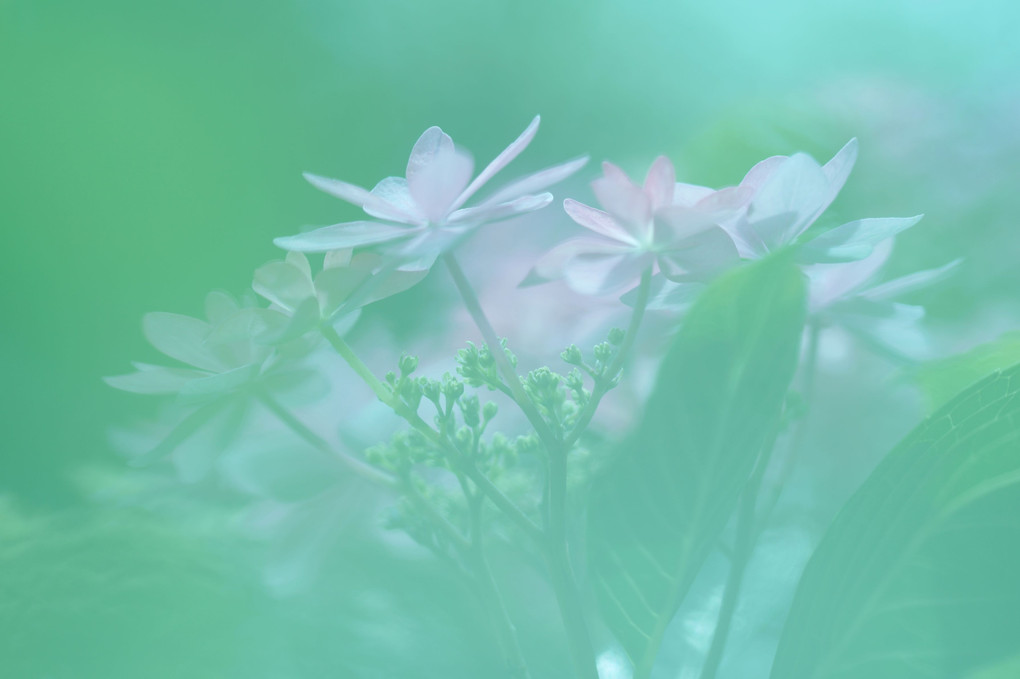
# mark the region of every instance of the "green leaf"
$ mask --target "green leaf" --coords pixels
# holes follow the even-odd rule
[[[805,283],[803,275],[783,256],[740,268],[713,284],[694,304],[664,362],[643,419],[608,472],[595,483],[589,517],[589,539],[592,579],[606,620],[636,665],[636,677],[648,676],[664,632],[708,554],[717,546],[720,534],[736,504],[762,446],[778,424],[782,404],[796,366],[805,313]]]
[[[771,677],[775,679],[960,677],[1018,651],[1020,633],[1020,472],[1020,366],[994,374],[967,390],[919,426],[893,450],[841,511],[806,567],[780,642]]]
[[[1002,334],[997,340],[976,347],[965,353],[925,364],[916,371],[915,377],[921,389],[930,413],[943,405],[959,392],[977,382],[993,371],[1005,369],[1020,361],[1020,330]]]

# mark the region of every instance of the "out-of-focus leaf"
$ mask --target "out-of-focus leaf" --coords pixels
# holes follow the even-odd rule
[[[990,376],[960,395],[913,431],[887,457],[839,514],[806,568],[781,639],[771,676],[775,679],[795,679],[960,677],[1016,652],[1020,637],[1020,516],[1020,374],[1019,366]]]
[[[965,353],[937,361],[930,362],[918,368],[915,375],[924,397],[930,413],[944,404],[962,390],[978,381],[993,371],[1001,370],[1020,362],[1020,332],[1013,331],[1002,335],[996,340],[979,346]]]
[[[765,441],[777,425],[784,398],[795,369],[805,313],[805,278],[786,258],[781,255],[740,269],[713,284],[691,309],[663,366],[643,419],[613,465],[595,485],[590,513],[589,538],[592,575],[605,618],[638,668],[635,677],[647,677],[664,632],[707,555],[714,549]]]

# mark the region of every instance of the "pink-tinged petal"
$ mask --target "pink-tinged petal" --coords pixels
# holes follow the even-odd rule
[[[454,202],[469,183],[473,169],[473,161],[470,155],[456,147],[451,138],[438,127],[430,127],[416,142],[408,162],[406,178],[410,193],[423,216],[433,222],[440,222],[446,216]]]
[[[697,185],[682,183],[676,183],[674,187],[673,200],[674,205],[686,207],[691,207],[700,201],[716,192],[712,188]]]
[[[687,282],[704,281],[738,264],[740,259],[736,246],[728,234],[721,227],[713,226],[682,241],[668,251],[661,254],[658,260],[664,276],[676,282]]]
[[[676,180],[674,167],[671,161],[665,156],[659,156],[653,162],[644,180],[643,191],[650,201],[652,211],[671,204],[673,200]]]
[[[749,259],[758,259],[768,254],[769,250],[748,220],[746,213],[739,215],[735,222],[722,224],[723,228],[730,234],[736,244],[741,257]],[[778,219],[786,219],[785,215],[780,215]],[[788,219],[794,218],[791,214]]]
[[[853,138],[829,161],[822,168],[829,182],[830,188],[828,197],[821,210],[824,211],[835,198],[844,185],[855,164],[858,153],[858,144],[857,139]]]
[[[606,255],[584,254],[567,262],[564,274],[564,280],[569,287],[580,294],[602,295],[621,291],[637,284],[644,270],[652,265],[653,260],[650,254],[638,255],[628,254],[604,256]]]
[[[655,215],[655,222],[654,241],[657,246],[667,248],[674,244],[716,225],[716,220],[714,215],[689,208],[678,206],[672,206],[659,210]]]
[[[890,300],[896,297],[912,293],[929,287],[945,279],[954,273],[963,259],[956,259],[941,267],[917,272],[885,282],[870,288],[860,293],[862,297],[872,300]]]
[[[609,213],[633,230],[640,230],[651,220],[651,204],[649,199],[641,189],[632,183],[622,170],[610,163],[603,162],[604,176],[593,181],[591,186],[601,206]],[[639,237],[643,234],[634,233]]]
[[[507,185],[482,202],[482,206],[506,202],[522,196],[539,192],[571,176],[588,162],[588,155],[561,164],[549,167],[519,179]]]
[[[363,208],[370,214],[380,218],[401,222],[414,222],[413,215],[392,204],[363,188],[339,180],[323,177],[309,173],[303,173],[304,178],[317,189]]]
[[[855,261],[868,257],[878,243],[891,238],[919,222],[923,215],[908,218],[876,218],[856,220],[834,228],[818,236],[804,244],[798,253],[798,260],[802,263],[830,263]]]
[[[530,144],[537,132],[540,122],[540,116],[535,116],[524,132],[490,162],[483,170],[454,201],[449,207],[450,211],[458,209],[487,182],[521,153]],[[524,193],[529,193],[533,191],[522,191],[520,195]],[[501,200],[493,202],[504,202]]]
[[[818,311],[827,307],[841,299],[850,296],[872,278],[885,263],[892,252],[893,241],[889,239],[878,244],[868,257],[854,262],[837,264],[822,264],[804,267],[810,281],[809,290],[809,308],[813,311]]]
[[[384,220],[417,225],[424,225],[427,221],[412,197],[405,178],[401,177],[386,177],[373,187],[371,194],[382,200],[385,204],[384,209],[376,209],[382,207],[377,203],[365,206],[365,210],[369,215]]]
[[[578,224],[599,234],[632,246],[638,246],[638,241],[609,214],[568,198],[564,200],[563,207],[568,216]]]
[[[754,194],[753,190],[745,185],[735,187],[729,187],[715,191],[701,199],[693,206],[696,210],[712,214],[721,219],[726,218],[747,207]]]
[[[283,249],[301,252],[317,252],[379,244],[413,236],[421,229],[367,221],[358,221],[331,225],[293,236],[276,238],[273,243]]]
[[[446,223],[460,225],[491,223],[544,208],[552,202],[553,196],[549,192],[536,195],[527,195],[504,203],[490,205],[486,204],[476,207],[461,209],[451,214]]]
[[[791,242],[805,230],[817,216],[828,198],[829,182],[818,163],[805,154],[795,154],[780,165],[764,184],[759,188],[748,209],[748,219],[761,239],[771,251]],[[779,219],[779,215],[791,215],[793,219]]]
[[[618,256],[631,252],[630,248],[611,241],[587,237],[580,237],[571,239],[557,245],[541,256],[520,286],[524,287],[539,284],[564,277],[568,263],[574,259],[583,256]]]
[[[765,159],[759,162],[752,167],[741,181],[740,186],[744,187],[748,187],[755,191],[765,184],[772,175],[788,160],[787,156],[776,155]]]

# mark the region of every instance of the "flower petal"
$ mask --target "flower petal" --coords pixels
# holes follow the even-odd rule
[[[214,290],[208,293],[205,299],[204,306],[206,318],[211,324],[217,323],[237,312],[240,308],[237,302],[231,294],[223,291]]]
[[[470,224],[479,225],[513,217],[517,215],[542,209],[552,202],[553,196],[549,193],[543,193],[536,195],[527,195],[499,204],[485,204],[475,207],[458,210],[450,215],[446,223],[464,225]]]
[[[167,394],[178,393],[189,381],[209,376],[210,372],[188,369],[174,368],[144,364],[136,364],[138,371],[134,373],[123,375],[106,377],[102,378],[109,386],[125,391],[141,394]]]
[[[311,279],[302,269],[290,262],[284,261],[274,261],[266,264],[256,270],[253,275],[252,288],[257,294],[287,311],[292,313],[304,300],[315,296],[315,290]]]
[[[658,259],[663,275],[675,282],[689,282],[704,281],[739,263],[739,256],[736,246],[728,233],[718,226],[713,226],[684,239],[668,251],[661,254]]]
[[[490,162],[456,199],[449,207],[450,211],[458,209],[487,182],[521,153],[530,144],[537,132],[540,122],[540,116],[535,116],[524,132]],[[531,190],[521,191],[519,195],[539,190],[546,187],[542,186]],[[499,200],[494,202],[504,202]]]
[[[599,234],[632,246],[638,246],[638,241],[609,214],[569,198],[564,200],[563,207],[568,216],[578,224]]]
[[[651,205],[649,199],[641,189],[632,183],[621,169],[609,162],[603,162],[604,175],[591,183],[592,188],[601,206],[609,213],[631,228],[640,228],[647,224],[651,217]]]
[[[165,312],[149,312],[143,318],[143,333],[148,341],[158,350],[168,356],[195,367],[213,372],[222,371],[226,366],[210,350],[206,343],[211,327],[208,323],[194,318],[178,314]]]
[[[398,222],[411,225],[424,225],[427,221],[412,197],[405,178],[401,177],[387,177],[376,184],[370,193],[385,202],[385,207],[374,204],[365,206],[366,213],[379,219]]]
[[[324,177],[309,173],[303,173],[304,178],[315,187],[322,191],[363,208],[371,215],[379,218],[406,223],[415,223],[413,214],[396,205],[391,204],[379,195],[375,195],[364,188],[338,180]]]
[[[422,215],[432,222],[442,221],[455,201],[465,188],[470,180],[473,169],[473,161],[470,155],[456,147],[451,138],[438,127],[431,127],[423,133],[414,146],[408,162],[406,176],[409,191]]]
[[[798,251],[798,260],[805,264],[847,262],[859,260],[869,256],[877,244],[898,234],[919,222],[923,214],[908,218],[874,218],[857,220],[841,225],[821,234],[803,245]]]
[[[809,155],[798,153],[783,162],[757,192],[748,209],[748,221],[765,245],[772,250],[791,242],[806,229],[829,201],[829,182],[821,167]],[[780,215],[791,215],[793,219],[774,219]]]
[[[656,158],[650,167],[643,184],[643,191],[650,201],[652,211],[671,204],[673,200],[676,181],[674,165],[665,155]]]
[[[302,252],[323,252],[331,250],[373,245],[410,237],[419,231],[422,227],[408,227],[369,221],[355,221],[326,226],[301,234],[273,239],[274,244],[286,250]]]
[[[893,241],[890,239],[879,243],[870,255],[860,260],[847,263],[833,264],[822,264],[806,266],[804,270],[810,279],[809,292],[809,307],[814,313],[829,306],[840,300],[849,297],[875,275],[880,268],[884,265],[892,251]]]
[[[852,138],[834,157],[822,167],[830,186],[829,194],[819,213],[827,208],[835,198],[844,185],[855,164],[858,153],[858,143],[856,138]]]
[[[557,245],[540,257],[519,287],[526,287],[543,283],[564,277],[568,263],[575,258],[583,256],[619,256],[629,253],[631,249],[618,243],[601,239],[585,237],[571,239]]]
[[[541,191],[565,179],[575,173],[589,161],[588,155],[534,172],[507,185],[482,202],[482,205],[496,204],[515,199],[521,196]]]
[[[888,300],[926,288],[939,282],[951,275],[963,259],[956,259],[941,267],[917,272],[885,282],[861,292],[862,297],[873,300]]]
[[[777,155],[766,158],[754,165],[746,174],[739,185],[742,187],[748,187],[755,191],[761,188],[769,179],[789,158],[788,156]]]
[[[580,294],[602,295],[622,290],[636,284],[643,271],[653,263],[649,254],[637,255],[630,253],[615,255],[601,255],[584,253],[567,262],[564,273],[564,280],[569,287]]]
[[[715,193],[712,188],[697,185],[681,183],[676,183],[674,187],[673,198],[673,204],[678,206],[691,207],[698,202]]]

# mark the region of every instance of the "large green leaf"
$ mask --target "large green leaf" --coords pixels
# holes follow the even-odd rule
[[[962,393],[901,441],[842,510],[808,564],[792,606],[773,667],[772,679],[959,677],[1020,650],[1020,397],[1020,370],[1020,366],[990,376]]]
[[[661,638],[707,555],[715,548],[763,444],[775,427],[796,365],[805,312],[804,276],[783,256],[744,267],[713,284],[692,307],[663,365],[642,421],[610,469],[595,483],[589,517],[589,548],[592,578],[605,618],[636,665],[638,678],[650,672]]]

